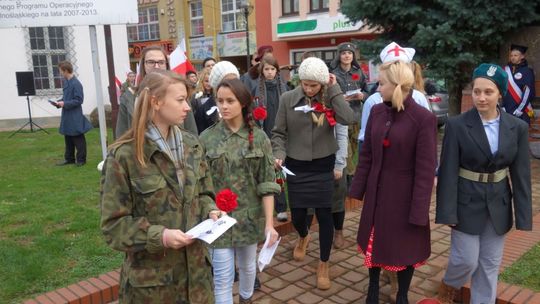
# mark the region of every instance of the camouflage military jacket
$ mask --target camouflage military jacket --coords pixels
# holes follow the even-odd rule
[[[210,263],[206,246],[200,240],[180,250],[164,249],[162,242],[162,231],[166,228],[186,231],[208,217],[209,211],[217,209],[214,203],[214,192],[211,178],[208,174],[204,151],[196,137],[182,130],[185,164],[184,172],[185,180],[183,192],[180,190],[173,162],[153,143],[145,141],[144,152],[147,166],[143,168],[136,161],[133,142],[127,143],[109,152],[105,163],[101,181],[101,228],[107,242],[112,248],[126,253],[121,275],[121,296],[127,303],[133,298],[143,298],[138,300],[145,303],[163,303],[167,302],[182,303],[213,303],[213,287]],[[160,287],[161,296],[156,295],[151,287]],[[135,296],[134,293],[146,290],[142,295]]]
[[[264,239],[264,227],[265,219],[262,200],[263,196],[276,194],[280,192],[280,187],[275,181],[275,173],[270,142],[264,132],[258,127],[254,127],[254,149],[249,151],[249,143],[248,139],[249,131],[246,125],[234,133],[221,121],[200,134],[200,140],[206,148],[206,155],[216,192],[228,188],[238,195],[238,207],[228,214],[239,222],[235,225],[213,243],[213,247],[220,248],[238,247],[256,243]]]

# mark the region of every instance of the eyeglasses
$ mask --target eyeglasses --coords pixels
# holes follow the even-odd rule
[[[145,64],[151,66],[155,66],[156,64],[160,66],[164,66],[166,63],[166,61],[164,60],[147,60],[146,59]]]

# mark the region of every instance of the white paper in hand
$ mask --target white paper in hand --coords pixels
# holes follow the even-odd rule
[[[281,167],[281,168],[284,175],[291,175],[295,176],[295,174],[290,170],[284,166]]]
[[[268,232],[266,238],[266,240],[259,254],[258,264],[259,270],[261,273],[262,271],[266,265],[270,264],[270,263],[275,252],[278,246],[281,239],[281,237],[270,247],[269,248],[268,244],[270,240],[270,232]]]
[[[214,241],[224,233],[237,222],[234,218],[224,215],[215,221],[208,219],[204,221],[187,231],[186,234],[190,235],[194,238],[197,238],[202,240],[209,244],[210,244]]]

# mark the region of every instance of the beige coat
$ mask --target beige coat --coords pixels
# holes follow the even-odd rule
[[[311,112],[296,111],[295,108],[305,105],[303,88],[300,86],[295,89],[284,93],[280,99],[280,103],[274,127],[272,131],[272,145],[274,158],[284,160],[286,156],[298,160],[309,161],[329,156],[337,151],[338,147],[334,133],[334,127],[329,125],[326,118],[322,126],[317,126],[313,121]],[[335,84],[327,88],[326,107],[331,108],[335,111],[335,119],[339,124],[348,125],[354,123],[353,111],[344,99],[342,92],[339,85]]]

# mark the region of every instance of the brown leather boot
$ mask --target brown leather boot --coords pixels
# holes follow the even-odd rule
[[[247,299],[243,299],[242,296],[239,296],[239,304],[251,304],[252,302],[252,297],[251,297]]]
[[[309,234],[306,237],[302,238],[300,237],[298,240],[293,252],[293,258],[297,261],[303,261],[304,258],[306,253],[307,247],[311,238]]]
[[[459,290],[452,287],[444,283],[444,281],[441,281],[441,283],[439,287],[437,299],[441,304],[453,304],[454,297],[458,292]]]
[[[333,242],[334,248],[339,249],[343,248],[345,244],[343,233],[343,230],[335,230],[334,233],[334,240]]]
[[[325,262],[319,261],[319,263],[317,271],[317,288],[322,290],[326,290],[330,288],[331,284],[329,274],[329,262]]]

